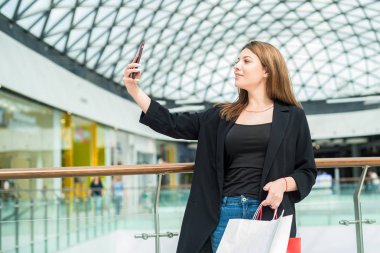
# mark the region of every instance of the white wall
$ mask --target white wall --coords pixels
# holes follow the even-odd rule
[[[48,129],[36,128],[31,131],[26,131],[11,129],[0,129],[0,137],[1,143],[0,148],[0,152],[6,152],[23,150],[28,151],[51,151],[52,147],[56,148],[55,138],[56,130],[54,129]],[[59,157],[54,157],[55,159],[59,159]],[[60,146],[58,150],[60,152]]]
[[[334,138],[351,137],[375,135],[380,134],[380,109],[372,109],[374,110],[357,111],[355,112],[337,113],[321,115],[312,115],[307,117],[310,127],[312,139],[316,139]]]

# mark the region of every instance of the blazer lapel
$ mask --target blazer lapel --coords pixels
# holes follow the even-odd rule
[[[288,106],[281,103],[275,100],[275,104],[273,114],[272,124],[269,141],[265,158],[264,163],[261,183],[260,192],[260,197],[261,195],[263,187],[272,165],[279,147],[283,140],[288,123],[289,119],[289,110]]]
[[[229,130],[230,130],[234,123],[233,121],[227,121],[223,119],[221,119],[218,126],[217,131],[217,138],[216,145],[217,143],[216,152],[216,170],[219,187],[220,194],[222,194],[222,190],[224,179],[225,153],[224,155],[225,146],[224,141],[225,143],[225,138]]]

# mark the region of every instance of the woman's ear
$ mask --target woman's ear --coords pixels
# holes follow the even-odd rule
[[[267,68],[265,66],[263,69],[264,73],[264,77],[267,77],[265,78],[269,77],[269,72]]]

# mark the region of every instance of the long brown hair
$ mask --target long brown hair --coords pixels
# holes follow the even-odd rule
[[[277,100],[287,104],[296,106],[302,108],[301,104],[296,99],[294,95],[287,67],[284,59],[279,50],[270,44],[265,42],[255,41],[251,41],[240,50],[248,49],[254,53],[259,59],[262,65],[267,71],[269,75],[266,84],[266,91],[269,98],[273,100]],[[243,89],[238,89],[238,98],[232,103],[227,103],[216,105],[221,108],[219,115],[227,120],[236,120],[240,114],[248,104],[248,92]]]

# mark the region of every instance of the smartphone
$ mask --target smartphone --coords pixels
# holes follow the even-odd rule
[[[135,63],[139,63],[141,58],[142,53],[144,48],[144,40],[140,45],[140,46],[137,53],[134,61],[132,62]],[[132,79],[135,79],[135,76],[138,74],[136,73],[131,73],[130,76]]]

